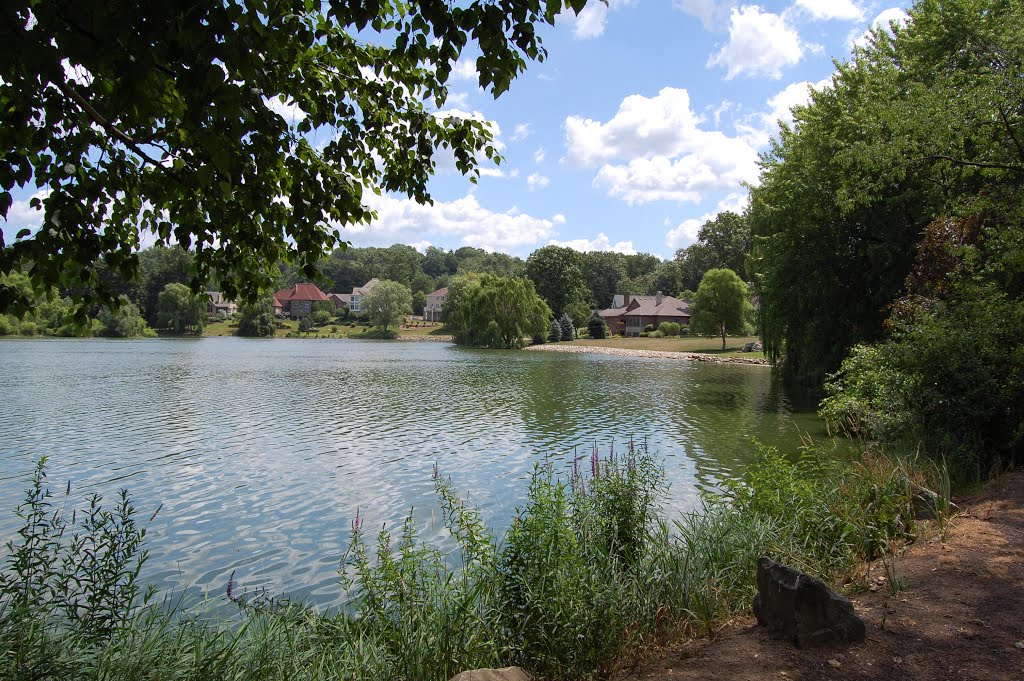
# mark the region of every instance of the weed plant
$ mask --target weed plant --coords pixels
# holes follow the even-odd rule
[[[353,521],[350,549],[341,562],[342,585],[350,599],[343,609],[324,613],[288,600],[239,593],[232,578],[225,594],[239,609],[231,622],[160,601],[137,583],[145,559],[145,528],[138,524],[126,492],[109,512],[95,496],[81,515],[53,504],[41,461],[18,513],[24,527],[9,545],[0,584],[0,679],[322,679],[442,681],[465,669],[519,664],[546,679],[600,679],[639,658],[651,644],[682,634],[713,634],[723,621],[748,608],[755,589],[756,561],[765,553],[833,581],[848,578],[862,559],[893,554],[892,547],[912,536],[909,466],[870,456],[852,465],[829,462],[809,448],[794,460],[767,448],[742,478],[703,498],[700,508],[669,521],[660,510],[665,476],[644,445],[631,445],[625,452],[585,456],[563,480],[549,464],[535,467],[525,501],[505,534],[498,538],[435,468],[434,479],[446,527],[456,548],[452,555],[418,539],[411,514],[397,532],[365,533],[359,513]]]

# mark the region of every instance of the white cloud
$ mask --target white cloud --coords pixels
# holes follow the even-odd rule
[[[32,199],[45,200],[51,192],[50,188],[36,191],[30,198],[13,201],[8,211],[6,222],[3,226],[4,238],[7,243],[13,242],[15,236],[21,229],[28,229],[34,233],[42,224],[44,212],[31,207],[30,203]]]
[[[603,165],[594,180],[594,185],[605,189],[608,195],[620,198],[630,205],[642,204],[660,200],[699,203],[708,192],[732,189],[744,182],[754,182],[758,179],[757,151],[745,141],[716,133],[706,133],[708,145],[675,159],[660,157],[632,159],[627,165]]]
[[[708,214],[703,217],[698,219],[687,219],[666,234],[665,242],[668,247],[674,250],[688,246],[695,242],[700,229],[706,221],[712,219],[714,215]]]
[[[532,134],[532,129],[529,123],[516,124],[511,137],[511,141],[520,141]]]
[[[793,119],[792,114],[793,107],[807,105],[810,101],[812,89],[818,91],[831,86],[833,80],[829,77],[815,83],[804,81],[790,84],[768,100],[769,112],[764,115],[766,122],[773,126],[780,120],[790,125]]]
[[[465,92],[452,93],[450,92],[445,103],[448,106],[456,108],[468,108],[469,106],[468,99],[470,94]]]
[[[753,76],[760,75],[780,79],[783,67],[795,65],[802,59],[805,48],[795,30],[788,25],[782,16],[764,11],[756,5],[746,5],[732,11],[730,16],[729,39],[726,45],[708,59],[707,66],[724,66],[727,70],[726,79],[731,79],[738,75],[745,74]]]
[[[796,0],[795,6],[808,13],[815,20],[836,20],[859,21],[864,19],[863,11],[853,0]]]
[[[579,40],[587,40],[601,36],[606,29],[608,15],[611,10],[616,10],[623,6],[632,5],[636,0],[591,0],[578,15],[571,10],[565,10],[558,15],[558,21],[568,22],[572,28],[574,37]]]
[[[546,155],[546,151],[544,147],[539,147],[534,153],[534,159],[535,163],[539,164],[544,162]]]
[[[636,250],[632,241],[620,241],[612,244],[607,236],[603,232],[598,234],[595,239],[589,240],[584,238],[565,241],[549,240],[548,245],[552,245],[570,248],[579,252],[606,251],[630,255],[636,254]]]
[[[377,219],[368,224],[354,224],[342,228],[342,237],[351,239],[358,246],[399,243],[413,243],[428,240],[440,241],[445,238],[458,237],[462,244],[492,250],[508,251],[520,247],[536,246],[553,236],[556,226],[565,223],[564,215],[558,214],[546,219],[523,214],[514,207],[504,212],[494,212],[482,206],[472,193],[450,202],[436,201],[432,204],[421,204],[404,197],[370,194],[367,199],[367,205],[377,212]]]
[[[707,31],[714,30],[724,23],[730,12],[736,4],[735,0],[674,0],[673,7],[699,19]]]
[[[527,185],[529,190],[531,191],[548,186],[550,182],[549,178],[539,173],[533,173],[527,177]]]
[[[728,211],[741,214],[745,211],[749,204],[750,193],[745,191],[743,192],[734,192],[729,194],[717,203],[717,208],[719,212],[723,212]]]
[[[281,116],[288,122],[294,124],[303,120],[308,115],[298,105],[291,101],[283,102],[277,97],[263,99],[267,108]]]
[[[864,48],[870,44],[872,29],[879,29],[891,31],[891,24],[894,23],[899,26],[905,26],[910,20],[909,14],[901,8],[895,7],[885,10],[875,17],[868,29],[850,41],[852,46]]]
[[[425,240],[421,240],[421,241],[410,244],[414,249],[421,253],[425,253],[433,244],[429,241]]]
[[[475,59],[463,58],[456,62],[451,73],[451,78],[455,80],[468,81],[473,81],[478,82],[478,74]]]
[[[564,162],[583,167],[600,167],[593,184],[632,205],[659,200],[698,202],[710,191],[735,189],[740,182],[757,180],[758,158],[756,148],[743,137],[731,137],[719,131],[700,129],[704,120],[692,111],[687,90],[666,88],[653,98],[636,95],[625,98],[615,116],[606,123],[570,116],[565,123],[567,150]],[[626,161],[617,165],[612,161]]]

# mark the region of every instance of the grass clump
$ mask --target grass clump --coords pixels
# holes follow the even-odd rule
[[[701,507],[670,521],[661,512],[664,472],[643,445],[578,460],[565,480],[548,464],[537,464],[523,503],[505,534],[498,537],[458,495],[452,482],[435,470],[435,485],[454,552],[446,553],[418,538],[411,513],[399,530],[367,535],[357,512],[350,547],[341,564],[342,585],[349,597],[346,608],[324,613],[287,600],[238,594],[232,578],[226,594],[239,610],[230,621],[160,603],[137,583],[145,558],[144,535],[126,493],[109,513],[95,496],[81,518],[53,506],[41,463],[19,514],[24,524],[17,540],[10,542],[0,587],[0,679],[407,679],[444,681],[464,669],[521,665],[545,679],[601,679],[642,656],[650,644],[683,634],[712,634],[729,617],[750,607],[757,559],[766,553],[832,581],[850,578],[861,559],[894,554],[894,547],[913,536],[910,506],[913,471],[905,465],[870,456],[853,464],[833,463],[807,449],[795,460],[767,448],[744,476],[703,499]]]

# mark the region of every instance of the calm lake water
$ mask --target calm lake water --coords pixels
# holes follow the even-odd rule
[[[338,562],[347,545],[351,520],[359,508],[370,531],[399,523],[412,508],[425,537],[440,537],[440,515],[432,486],[434,462],[494,528],[503,529],[525,497],[526,480],[535,463],[550,460],[563,469],[597,443],[602,451],[644,438],[664,462],[670,487],[669,510],[693,508],[699,490],[735,474],[756,457],[752,438],[788,449],[798,446],[800,432],[823,438],[823,426],[812,412],[796,410],[772,381],[767,367],[702,364],[670,360],[535,352],[472,351],[440,343],[397,343],[339,340],[262,340],[212,338],[191,340],[4,340],[0,345],[0,538],[10,539],[18,525],[12,509],[21,500],[36,459],[45,454],[56,500],[61,503],[70,479],[73,505],[93,491],[113,502],[117,489],[129,488],[143,521],[161,507],[149,527],[147,579],[163,590],[220,596],[232,571],[242,587],[290,594],[324,606],[339,603]]]

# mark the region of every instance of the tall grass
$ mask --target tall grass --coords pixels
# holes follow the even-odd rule
[[[719,494],[705,496],[699,509],[672,520],[664,518],[659,504],[664,487],[663,471],[644,446],[631,446],[625,451],[581,459],[566,480],[545,464],[535,467],[525,502],[500,538],[486,527],[475,510],[463,503],[450,479],[434,473],[445,524],[457,550],[454,557],[419,539],[411,515],[397,532],[364,533],[358,513],[353,523],[351,547],[341,562],[341,580],[350,600],[340,611],[322,613],[296,602],[239,594],[232,579],[226,594],[238,607],[239,616],[231,621],[212,619],[203,611],[172,608],[138,585],[139,571],[145,560],[144,536],[126,492],[109,513],[95,496],[81,516],[53,503],[41,461],[19,513],[24,528],[9,544],[0,584],[0,679],[372,679],[443,680],[472,667],[522,665],[546,679],[599,679],[643,656],[650,644],[683,634],[713,634],[722,622],[750,607],[757,559],[765,552],[830,580],[849,578],[860,560],[880,555],[912,536],[910,467],[871,456],[851,465],[829,463],[809,449],[793,460],[768,449],[742,479],[725,485]]]

